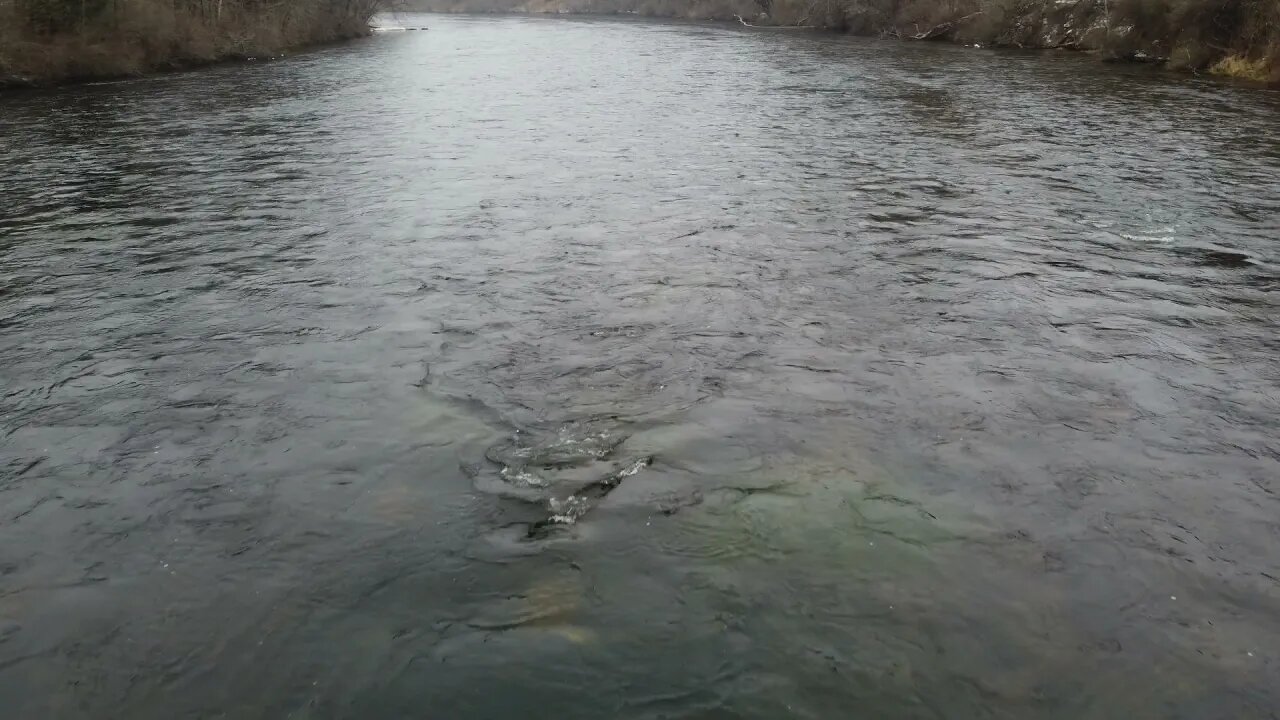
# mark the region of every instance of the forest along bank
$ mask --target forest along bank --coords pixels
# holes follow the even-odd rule
[[[1097,52],[1102,58],[1156,63],[1177,70],[1202,71],[1259,82],[1280,82],[1280,3],[1273,0],[407,0],[405,7],[437,12],[617,14],[731,21],[759,26],[810,27],[918,41],[948,41],[992,47],[1021,48],[1056,48]]]
[[[269,58],[300,47],[369,34],[368,22],[382,4],[381,0],[297,0],[269,3],[246,0],[0,0],[0,86],[35,85],[113,77],[205,64],[219,60]]]

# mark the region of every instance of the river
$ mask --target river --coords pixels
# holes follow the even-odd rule
[[[589,19],[398,17],[431,30],[389,33],[280,60],[0,97],[0,700],[5,718],[560,718],[1277,718],[1280,700],[1280,93],[1052,53],[1022,53],[711,25]]]

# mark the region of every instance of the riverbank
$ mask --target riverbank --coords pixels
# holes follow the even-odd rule
[[[1095,52],[1105,59],[1157,63],[1176,70],[1211,73],[1259,82],[1280,82],[1280,3],[1270,0],[652,0],[412,0],[411,9],[435,12],[583,14],[617,14],[742,22],[758,26],[809,27],[919,41],[947,41],[985,46],[1036,49],[1066,49]]]
[[[114,1],[0,0],[0,87],[53,85],[58,83],[119,77],[197,66],[216,62],[277,56],[292,49],[369,34],[369,20],[379,7],[378,0],[302,0],[293,3],[269,5],[232,0],[144,0]]]

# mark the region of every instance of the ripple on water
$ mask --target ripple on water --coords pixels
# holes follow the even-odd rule
[[[16,717],[333,716],[402,717],[445,706],[458,718],[663,716],[868,717],[1265,717],[1280,704],[1267,648],[1279,647],[1275,527],[1280,179],[1275,94],[1057,55],[1023,56],[814,34],[630,21],[434,17],[429,33],[390,33],[280,61],[5,97],[0,102],[0,609],[0,695]]]

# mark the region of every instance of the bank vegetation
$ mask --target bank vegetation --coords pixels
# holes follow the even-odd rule
[[[412,0],[412,8],[442,12],[509,12],[619,14],[728,20],[755,25],[812,27],[920,41],[951,41],[990,46],[1025,48],[1059,48],[1098,52],[1102,57],[1161,63],[1176,69],[1211,72],[1260,81],[1280,82],[1280,0]]]
[[[293,48],[362,35],[369,31],[369,20],[378,10],[382,0],[0,0],[0,85],[44,84],[69,80],[114,77],[189,66],[227,59],[268,58]]]

